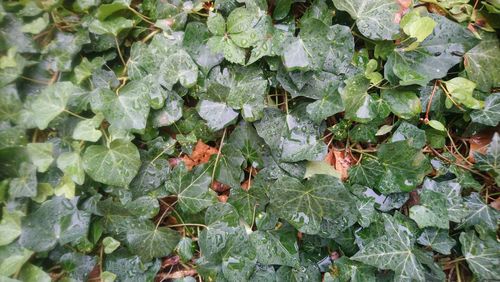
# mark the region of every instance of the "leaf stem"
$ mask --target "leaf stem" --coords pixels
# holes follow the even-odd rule
[[[199,227],[208,228],[208,226],[203,224],[189,223],[182,223],[184,224],[180,224],[168,225],[167,227],[180,227],[189,226],[187,227],[192,226]]]
[[[437,89],[438,80],[436,80],[434,84],[433,89],[431,93],[431,95],[428,102],[427,103],[426,112],[424,122],[425,123],[427,124],[429,121],[429,114],[431,107],[432,101]]]
[[[114,37],[116,45],[116,46],[118,53],[119,56],[121,61],[125,68],[126,64],[126,63],[124,59],[119,45],[118,38],[117,36]]]
[[[133,8],[129,6],[128,5],[128,9],[138,16],[140,18],[146,22],[152,25],[155,25],[155,23],[151,22],[148,18],[139,12],[137,11]]]
[[[63,111],[75,117],[79,118],[83,120],[87,120],[88,118],[83,117],[75,113],[73,113],[73,112],[66,109],[63,110]]]
[[[214,165],[214,167],[212,173],[212,181],[211,185],[213,185],[215,173],[217,166],[218,162],[220,158],[221,151],[224,144],[224,141],[226,133],[227,128],[225,128],[223,134],[219,148]]]

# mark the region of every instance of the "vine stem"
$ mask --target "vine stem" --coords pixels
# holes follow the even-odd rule
[[[203,224],[189,223],[182,223],[184,224],[179,224],[169,225],[166,227],[178,227],[191,226],[207,228],[209,227]]]
[[[425,123],[427,124],[429,121],[429,114],[431,107],[432,101],[437,89],[438,80],[436,80],[434,84],[434,86],[431,95],[427,104],[426,112],[424,122]]]
[[[119,44],[117,36],[114,37],[116,45],[116,46],[118,53],[118,54],[123,65],[126,66],[126,63],[122,54]]]
[[[214,168],[212,172],[212,182],[211,184],[213,185],[215,173],[218,162],[220,158],[221,151],[224,144],[224,141],[226,133],[227,128],[225,128],[223,134],[219,148],[214,165]]]
[[[73,113],[73,112],[66,109],[63,110],[63,111],[71,115],[81,119],[83,120],[87,120],[87,118],[81,116],[75,113]]]
[[[146,22],[152,25],[156,24],[152,22],[147,18],[147,17],[137,11],[133,8],[129,6],[128,9],[138,16],[140,18]]]

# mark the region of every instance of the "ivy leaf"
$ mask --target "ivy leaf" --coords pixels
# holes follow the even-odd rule
[[[391,138],[391,142],[395,142],[405,140],[410,140],[411,145],[415,148],[420,149],[424,147],[426,143],[426,138],[425,131],[420,129],[412,124],[406,122],[402,122],[394,132]]]
[[[381,145],[377,153],[378,160],[371,160],[365,161],[358,165],[351,168],[348,175],[357,183],[364,185],[371,185],[382,193],[385,194],[412,190],[421,183],[426,174],[430,172],[432,168],[425,155],[418,149],[411,147],[409,141],[405,140]]]
[[[28,263],[24,265],[19,273],[19,277],[21,281],[33,281],[48,282],[52,281],[50,275],[45,272],[41,268],[29,263]]]
[[[130,189],[132,194],[134,198],[142,196],[152,192],[159,188],[163,185],[170,171],[170,167],[168,161],[164,159],[158,158],[159,159],[147,160],[143,162],[137,174],[130,184]]]
[[[34,115],[36,115],[35,123],[39,129],[45,129],[52,120],[64,111],[69,100],[71,96],[81,91],[70,82],[58,82],[54,84],[49,86],[42,91],[31,104],[30,108]]]
[[[37,195],[37,186],[36,167],[28,163],[24,162],[20,166],[18,172],[18,177],[11,180],[9,184],[9,193],[12,198],[25,197],[33,197]]]
[[[104,117],[101,113],[97,113],[92,119],[83,120],[79,122],[75,127],[73,131],[72,138],[78,140],[82,140],[86,141],[95,142],[101,138],[102,134],[101,130],[96,130],[101,124],[104,118]]]
[[[54,248],[58,242],[62,245],[70,242],[74,242],[79,239],[84,238],[87,234],[90,222],[90,213],[83,211],[77,209],[78,196],[71,200],[60,197],[55,197],[43,203],[35,212],[22,219],[22,232],[19,241],[22,246],[36,252],[48,251]]]
[[[419,46],[412,50],[405,50],[405,48],[396,48],[389,57],[384,69],[385,73],[385,78],[395,83],[398,83],[389,77],[393,75],[397,77],[400,85],[410,85],[415,84],[424,86],[433,79],[445,77],[449,69],[459,63],[463,54],[473,47],[477,42],[471,32],[457,23],[450,21],[445,17],[432,14],[427,15],[434,20],[437,24],[432,34],[425,39]]]
[[[428,17],[421,17],[419,13],[415,11],[413,11],[406,14],[401,20],[400,25],[405,33],[411,37],[416,38],[417,42],[421,42],[431,34],[433,30],[436,25],[436,23],[432,18]]]
[[[18,117],[23,105],[18,93],[17,88],[13,85],[3,87],[2,91],[2,95],[0,97],[0,121],[15,121]]]
[[[140,82],[132,81],[122,88],[118,94],[114,93],[110,90],[103,90],[99,92],[100,106],[97,103],[92,106],[93,112],[101,112],[109,123],[115,128],[125,130],[132,130],[141,131],[145,129],[147,117],[150,109],[149,102],[148,90],[147,86]]]
[[[117,37],[120,32],[125,29],[132,28],[134,25],[134,21],[121,17],[116,17],[111,19],[107,19],[103,21],[96,19],[91,22],[89,26],[89,31],[93,33],[98,35],[102,35],[109,34]]]
[[[16,210],[10,211],[4,207],[2,215],[2,219],[0,222],[0,246],[4,246],[9,244],[19,237],[21,233],[21,218],[25,215],[21,212]]]
[[[294,228],[283,228],[279,230],[267,231],[259,231],[253,232],[250,236],[250,240],[255,248],[257,253],[260,253],[256,260],[260,263],[267,265],[284,265],[294,267],[299,266],[299,251],[298,244],[294,235]]]
[[[176,246],[180,239],[180,235],[175,231],[166,227],[157,227],[151,222],[139,222],[131,226],[126,235],[128,245],[131,250],[145,260],[149,261],[153,258],[160,257],[164,257],[170,254]]]
[[[109,16],[118,11],[128,9],[130,4],[130,0],[118,0],[111,2],[113,3],[99,5],[99,6],[96,12],[96,16],[99,20],[103,20],[107,18]]]
[[[293,110],[290,114],[287,115],[279,110],[270,108],[266,108],[264,112],[264,118],[255,125],[257,132],[261,138],[263,138],[276,155],[279,155],[280,161],[293,162],[304,160],[322,160],[326,154],[326,145],[318,138],[318,126],[308,119],[304,112],[305,108],[302,105]]]
[[[127,280],[146,281],[153,280],[160,268],[160,261],[156,260],[145,262],[141,261],[140,257],[133,255],[128,252],[123,248],[121,248],[106,257],[105,263],[103,267],[106,271],[116,274],[118,281]]]
[[[198,22],[189,22],[186,27],[183,42],[184,47],[199,67],[202,72],[206,74],[215,66],[221,63],[224,57],[223,54],[212,54],[212,53],[206,43],[210,36],[207,26],[202,23]]]
[[[350,259],[362,262],[369,265],[383,269],[390,269],[396,272],[397,277],[404,278],[410,278],[419,281],[425,281],[425,271],[422,265],[418,260],[416,253],[418,250],[414,249],[414,239],[407,228],[401,225],[388,215],[383,214],[385,233],[386,234],[372,241],[365,246]]]
[[[422,110],[420,100],[415,93],[408,91],[385,90],[381,92],[381,98],[386,101],[391,109],[391,111],[399,117],[406,119],[409,119],[419,114]]]
[[[500,212],[494,209],[485,203],[484,203],[479,194],[474,192],[469,196],[465,198],[465,206],[469,212],[467,216],[463,220],[457,228],[472,227],[476,225],[482,224],[486,227],[491,230],[496,230],[498,220],[500,219]]]
[[[72,181],[79,185],[83,185],[85,177],[85,173],[83,167],[82,160],[78,152],[66,152],[61,154],[60,154],[57,160],[57,167],[63,171],[67,176],[71,177]]]
[[[444,195],[440,193],[428,190],[424,190],[419,194],[420,198],[420,203],[417,205],[411,207],[409,217],[415,221],[420,228],[431,227],[435,227],[443,229],[449,229],[448,217],[448,213],[446,207],[446,199]]]
[[[170,55],[160,68],[162,77],[168,89],[171,89],[174,84],[178,82],[184,87],[189,88],[195,85],[197,81],[198,77],[198,68],[190,56],[187,52],[183,50],[179,50],[177,53]]]
[[[417,242],[422,245],[430,248],[435,251],[445,255],[449,255],[451,253],[451,249],[456,245],[456,241],[449,236],[447,230],[440,229],[436,228],[425,228],[421,235],[418,237]]]
[[[27,249],[22,247],[18,242],[3,246],[0,247],[0,277],[4,276],[7,277],[12,275],[16,273],[21,270],[22,266],[28,261],[33,254],[33,252]],[[17,279],[13,281],[18,281]]]
[[[500,121],[500,93],[493,93],[488,96],[484,102],[484,108],[482,109],[473,111],[470,115],[473,122],[480,123],[489,126],[497,126]]]
[[[200,116],[207,121],[207,125],[212,131],[216,131],[222,129],[228,125],[236,121],[237,116],[238,118],[238,113],[224,103],[220,102],[216,102],[208,100],[201,100],[197,107],[197,110]]]
[[[282,58],[283,64],[288,71],[297,70],[317,70],[321,69],[324,62],[325,56],[324,50],[329,50],[332,41],[328,39],[329,29],[327,25],[320,21],[315,19],[307,19],[302,22],[300,32],[298,37],[291,37],[286,41],[284,43]]]
[[[371,39],[378,40],[391,40],[399,32],[399,25],[393,20],[400,9],[396,1],[388,0],[356,0],[352,1],[346,0],[333,0],[335,7],[340,10],[348,12],[353,19],[356,20],[356,24],[360,32],[365,36]]]
[[[468,265],[475,275],[480,279],[496,279],[500,274],[500,272],[497,266],[500,262],[500,249],[498,243],[493,239],[488,237],[486,240],[481,240],[472,230],[467,232],[462,232],[460,235],[460,241],[462,245],[462,252],[466,260]]]
[[[474,109],[478,109],[483,107],[484,103],[478,100],[473,97],[473,91],[476,85],[476,84],[471,81],[461,77],[456,77],[448,81],[443,82],[446,86],[446,87],[453,99],[459,103],[464,105],[467,107]]]
[[[500,80],[496,74],[497,70],[496,66],[500,65],[500,49],[499,45],[500,43],[497,37],[492,34],[484,33],[486,34],[482,34],[483,40],[473,48],[468,51],[464,56],[464,67],[468,78],[477,84],[477,88],[482,91],[489,92],[492,88],[500,86]]]
[[[490,172],[495,178],[496,184],[500,183],[500,134],[496,132],[493,136],[486,152],[486,154],[482,154],[474,151],[474,157],[476,161],[475,167],[483,171]]]
[[[283,177],[274,183],[270,191],[270,208],[280,216],[288,221],[301,232],[309,234],[315,234],[319,232],[321,222],[323,218],[333,219],[343,215],[345,213],[353,213],[353,198],[338,179],[338,178],[326,175],[315,175],[303,183],[296,179],[291,177]]]
[[[197,166],[192,172],[188,172],[184,164],[178,164],[168,176],[165,185],[166,191],[176,195],[178,200],[179,209],[184,212],[193,214],[199,212],[204,209],[213,204],[217,201],[215,193],[208,188],[211,182],[211,176],[209,175],[209,171],[210,166]]]
[[[426,179],[423,185],[423,189],[432,191],[437,192],[442,194],[446,200],[446,206],[448,215],[448,219],[453,222],[460,223],[464,217],[466,217],[468,213],[461,195],[462,191],[462,187],[456,180],[452,180],[448,181],[438,182],[428,179]]]
[[[101,145],[92,145],[87,148],[83,156],[83,166],[86,173],[96,181],[109,185],[118,186],[128,186],[137,173],[141,165],[139,153],[135,145],[129,142],[120,140],[115,140],[109,144],[109,148]]]
[[[346,118],[354,121],[361,122],[367,122],[371,120],[376,117],[376,106],[374,101],[372,97],[367,92],[370,86],[370,81],[363,76],[365,75],[358,75],[350,78],[345,82],[346,84],[344,88],[339,91],[341,95],[345,108],[345,112]]]
[[[27,146],[27,151],[32,163],[37,167],[38,172],[46,172],[54,160],[53,155],[53,143],[28,143]]]

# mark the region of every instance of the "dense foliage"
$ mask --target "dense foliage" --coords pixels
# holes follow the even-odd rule
[[[496,236],[500,213],[500,135],[496,133],[500,119],[500,50],[496,27],[500,29],[499,0],[303,0],[217,0],[213,2],[170,0],[40,0],[3,1],[0,6],[0,206],[0,281],[162,281],[170,279],[216,281],[450,281],[491,280],[500,278],[500,245]]]

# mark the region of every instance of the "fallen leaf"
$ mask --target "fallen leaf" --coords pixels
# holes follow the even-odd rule
[[[214,180],[211,185],[211,189],[215,191],[215,192],[222,193],[230,189],[231,187],[220,182]]]
[[[328,153],[325,158],[325,161],[332,165],[336,171],[338,171],[341,175],[341,179],[345,181],[348,177],[348,170],[354,162],[354,161],[350,155],[345,155],[345,151],[341,151],[333,149],[328,152]]]
[[[228,196],[226,195],[219,195],[218,198],[219,202],[226,203],[228,199]]]
[[[495,209],[498,210],[500,210],[500,197],[497,198],[497,199],[490,203],[490,206]]]
[[[490,143],[494,132],[481,132],[481,133],[474,135],[471,137],[469,139],[470,146],[468,158],[470,162],[475,163],[474,156],[473,156],[475,152],[483,154],[487,153],[486,152],[487,147]]]
[[[397,0],[398,3],[400,7],[398,13],[396,13],[393,21],[399,24],[403,16],[409,9],[409,8],[412,4],[412,0]]]
[[[199,140],[195,146],[191,155],[189,156],[186,155],[182,157],[187,169],[190,170],[195,166],[206,163],[209,161],[211,155],[216,154],[218,153],[218,149],[210,146],[204,143],[200,140]]]

